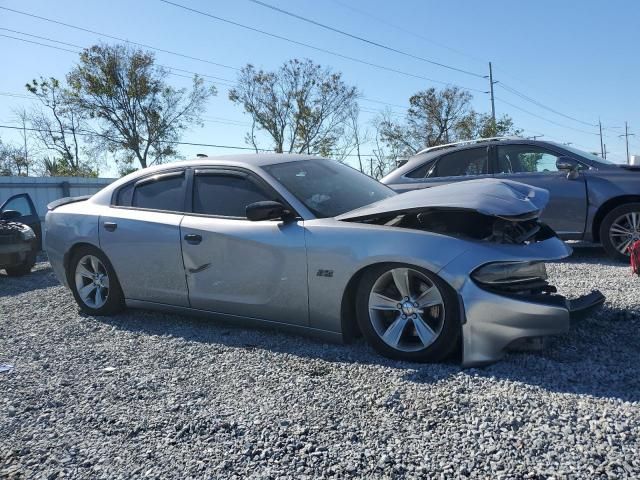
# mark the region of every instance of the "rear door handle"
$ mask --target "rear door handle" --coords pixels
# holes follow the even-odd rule
[[[202,240],[202,236],[198,234],[187,234],[184,236],[184,240],[188,243],[194,245],[200,244]]]
[[[112,232],[116,230],[117,226],[117,224],[113,222],[104,222],[103,227],[104,225],[105,230]]]

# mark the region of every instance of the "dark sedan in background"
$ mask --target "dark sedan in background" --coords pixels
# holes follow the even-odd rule
[[[636,166],[615,164],[592,154],[568,146],[546,141],[540,141],[517,138],[490,138],[428,148],[411,157],[406,163],[383,178],[382,182],[399,192],[479,178],[505,178],[547,189],[550,193],[550,201],[541,218],[565,240],[579,240],[600,243],[611,257],[628,261],[628,247],[636,240],[640,240],[640,167]]]

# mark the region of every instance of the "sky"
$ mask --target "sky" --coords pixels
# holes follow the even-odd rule
[[[490,113],[488,62],[493,64],[496,115],[509,114],[526,136],[539,136],[594,152],[601,152],[597,124],[600,117],[609,159],[619,162],[625,161],[624,122],[629,123],[629,146],[630,154],[640,154],[640,64],[638,53],[640,2],[615,0],[604,1],[410,0],[263,0],[272,5],[409,54],[400,54],[306,23],[247,0],[173,0],[197,10],[339,54],[335,55],[275,38],[156,0],[84,0],[0,0],[0,6],[180,54],[154,52],[158,63],[176,70],[167,78],[177,88],[190,86],[189,72],[197,72],[216,85],[217,95],[208,102],[204,126],[190,129],[181,138],[186,142],[245,147],[249,116],[228,100],[228,90],[238,76],[238,69],[249,63],[273,71],[290,58],[308,58],[343,74],[344,81],[360,90],[361,123],[373,133],[372,120],[386,107],[400,120],[413,93],[431,87],[442,88],[450,84],[472,89],[474,110]],[[34,104],[25,95],[24,83],[41,76],[63,78],[76,62],[78,54],[41,45],[79,50],[63,43],[87,47],[100,41],[115,42],[102,36],[0,8],[0,125],[17,125],[13,110]],[[237,153],[234,149],[196,146],[180,146],[180,154],[187,158],[203,153],[210,155]],[[18,142],[17,132],[0,127],[2,142]],[[101,176],[116,175],[114,165],[102,165]],[[361,63],[373,63],[410,74],[405,75]],[[456,68],[445,68],[410,55]],[[362,149],[366,153],[373,148],[370,144]],[[357,62],[338,55],[361,59]]]

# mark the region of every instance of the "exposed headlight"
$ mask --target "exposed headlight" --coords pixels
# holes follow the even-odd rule
[[[482,284],[490,286],[495,286],[540,280],[545,281],[547,278],[546,265],[542,262],[497,262],[484,265],[473,272],[471,276],[474,280]]]

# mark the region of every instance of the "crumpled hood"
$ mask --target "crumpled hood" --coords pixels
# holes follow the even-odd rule
[[[473,210],[485,215],[509,218],[536,216],[543,210],[549,200],[549,194],[547,190],[521,183],[502,179],[476,179],[411,191],[393,196],[337,216],[336,220],[350,220],[371,218],[384,214],[404,213],[428,208]]]

